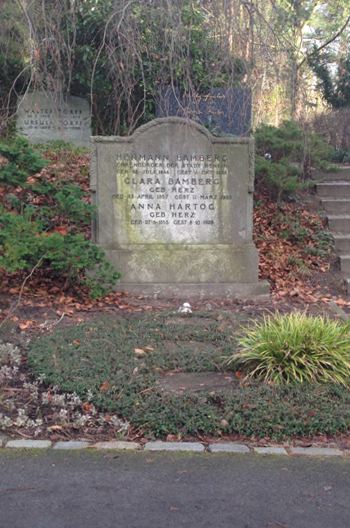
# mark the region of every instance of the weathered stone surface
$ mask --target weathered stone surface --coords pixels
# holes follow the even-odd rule
[[[243,444],[239,444],[234,442],[225,442],[221,443],[218,443],[210,444],[208,448],[210,452],[215,453],[232,453],[245,454],[250,453],[250,451],[249,447]]]
[[[285,448],[277,446],[267,446],[265,447],[255,447],[253,448],[255,453],[262,455],[288,455],[288,454]]]
[[[5,434],[1,434],[0,432],[0,447],[4,447],[6,443],[9,439],[8,438]]]
[[[104,442],[98,442],[95,444],[91,446],[98,449],[105,449],[126,450],[137,450],[141,447],[139,443],[128,441],[108,441]]]
[[[51,441],[47,440],[31,440],[19,439],[17,440],[10,440],[6,443],[6,447],[9,448],[16,448],[23,449],[21,448],[32,449],[39,449],[37,448],[43,449],[50,448],[52,444]]]
[[[96,241],[106,252],[109,259],[122,274],[121,288],[156,295],[163,293],[183,297],[184,293],[199,297],[223,295],[242,297],[267,293],[267,285],[258,282],[258,255],[252,240],[252,198],[254,175],[253,144],[251,138],[215,137],[197,123],[180,118],[172,117],[155,120],[140,128],[131,137],[95,137],[91,176],[91,185],[98,211],[94,232]]]
[[[181,451],[202,452],[205,450],[204,446],[198,442],[169,442],[156,441],[152,442],[145,443],[145,451]]]
[[[323,456],[327,457],[332,456],[344,456],[341,450],[336,448],[318,447],[311,447],[307,448],[301,447],[291,447],[290,451],[292,455],[307,456],[318,456],[323,457]]]
[[[68,450],[81,449],[87,448],[91,446],[88,441],[60,441],[56,443],[55,444],[53,448],[56,449]]]
[[[48,94],[41,92],[33,92],[27,94],[19,100],[17,114],[17,133],[24,136],[32,143],[44,143],[54,140],[60,140],[73,143],[73,145],[90,147],[91,127],[91,118],[89,104],[86,100],[79,97],[70,96],[65,100],[57,100],[53,98]]]
[[[178,116],[192,119],[208,127],[211,132],[218,135],[229,134],[240,136],[249,135],[251,127],[252,108],[251,91],[250,89],[240,87],[234,88],[211,88],[207,93],[201,94],[192,94],[186,97],[181,97],[180,93],[171,87],[167,87],[159,92],[156,107],[156,117]]]
[[[173,393],[181,395],[185,393],[194,393],[204,391],[216,391],[231,390],[233,386],[237,384],[238,381],[233,374],[216,372],[190,373],[178,373],[169,373],[158,378],[157,385],[166,392]]]

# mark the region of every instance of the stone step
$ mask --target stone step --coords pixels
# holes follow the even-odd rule
[[[350,215],[328,215],[328,221],[329,229],[334,232],[345,234],[350,234]]]
[[[317,174],[315,178],[317,193],[320,199],[321,204],[327,215],[329,228],[333,233],[335,248],[339,258],[340,269],[343,274],[348,293],[350,296],[350,166],[343,166],[335,173],[325,173]]]
[[[346,198],[350,199],[350,182],[338,181],[340,182],[331,182],[317,183],[316,187],[318,196],[322,198],[341,198],[345,199]]]
[[[348,255],[341,255],[340,258],[340,268],[342,272],[348,275],[350,275],[350,254]]]
[[[318,172],[314,175],[313,179],[317,181],[326,182],[337,181],[341,180],[350,181],[350,166],[339,166],[337,172]]]
[[[323,207],[328,214],[334,215],[349,214],[350,216],[350,199],[340,199],[342,198],[334,199],[326,199],[328,198],[320,200]]]
[[[340,255],[349,255],[350,253],[350,235],[338,234],[334,234],[335,248],[336,252]]]

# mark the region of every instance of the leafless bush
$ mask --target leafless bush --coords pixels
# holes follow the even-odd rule
[[[326,140],[330,144],[337,149],[346,150],[350,150],[350,108],[343,108],[338,110],[328,110],[318,115],[313,119],[312,124],[314,130],[322,135]]]

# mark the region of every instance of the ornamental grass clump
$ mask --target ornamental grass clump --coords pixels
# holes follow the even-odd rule
[[[246,328],[239,342],[239,351],[228,360],[229,364],[244,371],[247,378],[256,378],[270,383],[281,384],[309,382],[310,383],[320,383],[329,382],[348,385],[350,381],[350,328],[349,324],[319,316],[315,317],[309,316],[304,313],[292,313],[284,315],[280,314],[264,317],[263,321],[257,322],[251,327]]]

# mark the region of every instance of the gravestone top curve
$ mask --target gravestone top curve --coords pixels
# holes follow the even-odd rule
[[[139,127],[129,136],[92,136],[90,140],[94,143],[112,143],[116,141],[128,143],[133,141],[133,139],[145,133],[154,128],[162,125],[173,124],[185,126],[197,131],[207,137],[211,141],[217,143],[248,143],[252,141],[252,138],[248,136],[215,136],[203,125],[190,119],[176,116],[170,116],[168,117],[159,117]]]

